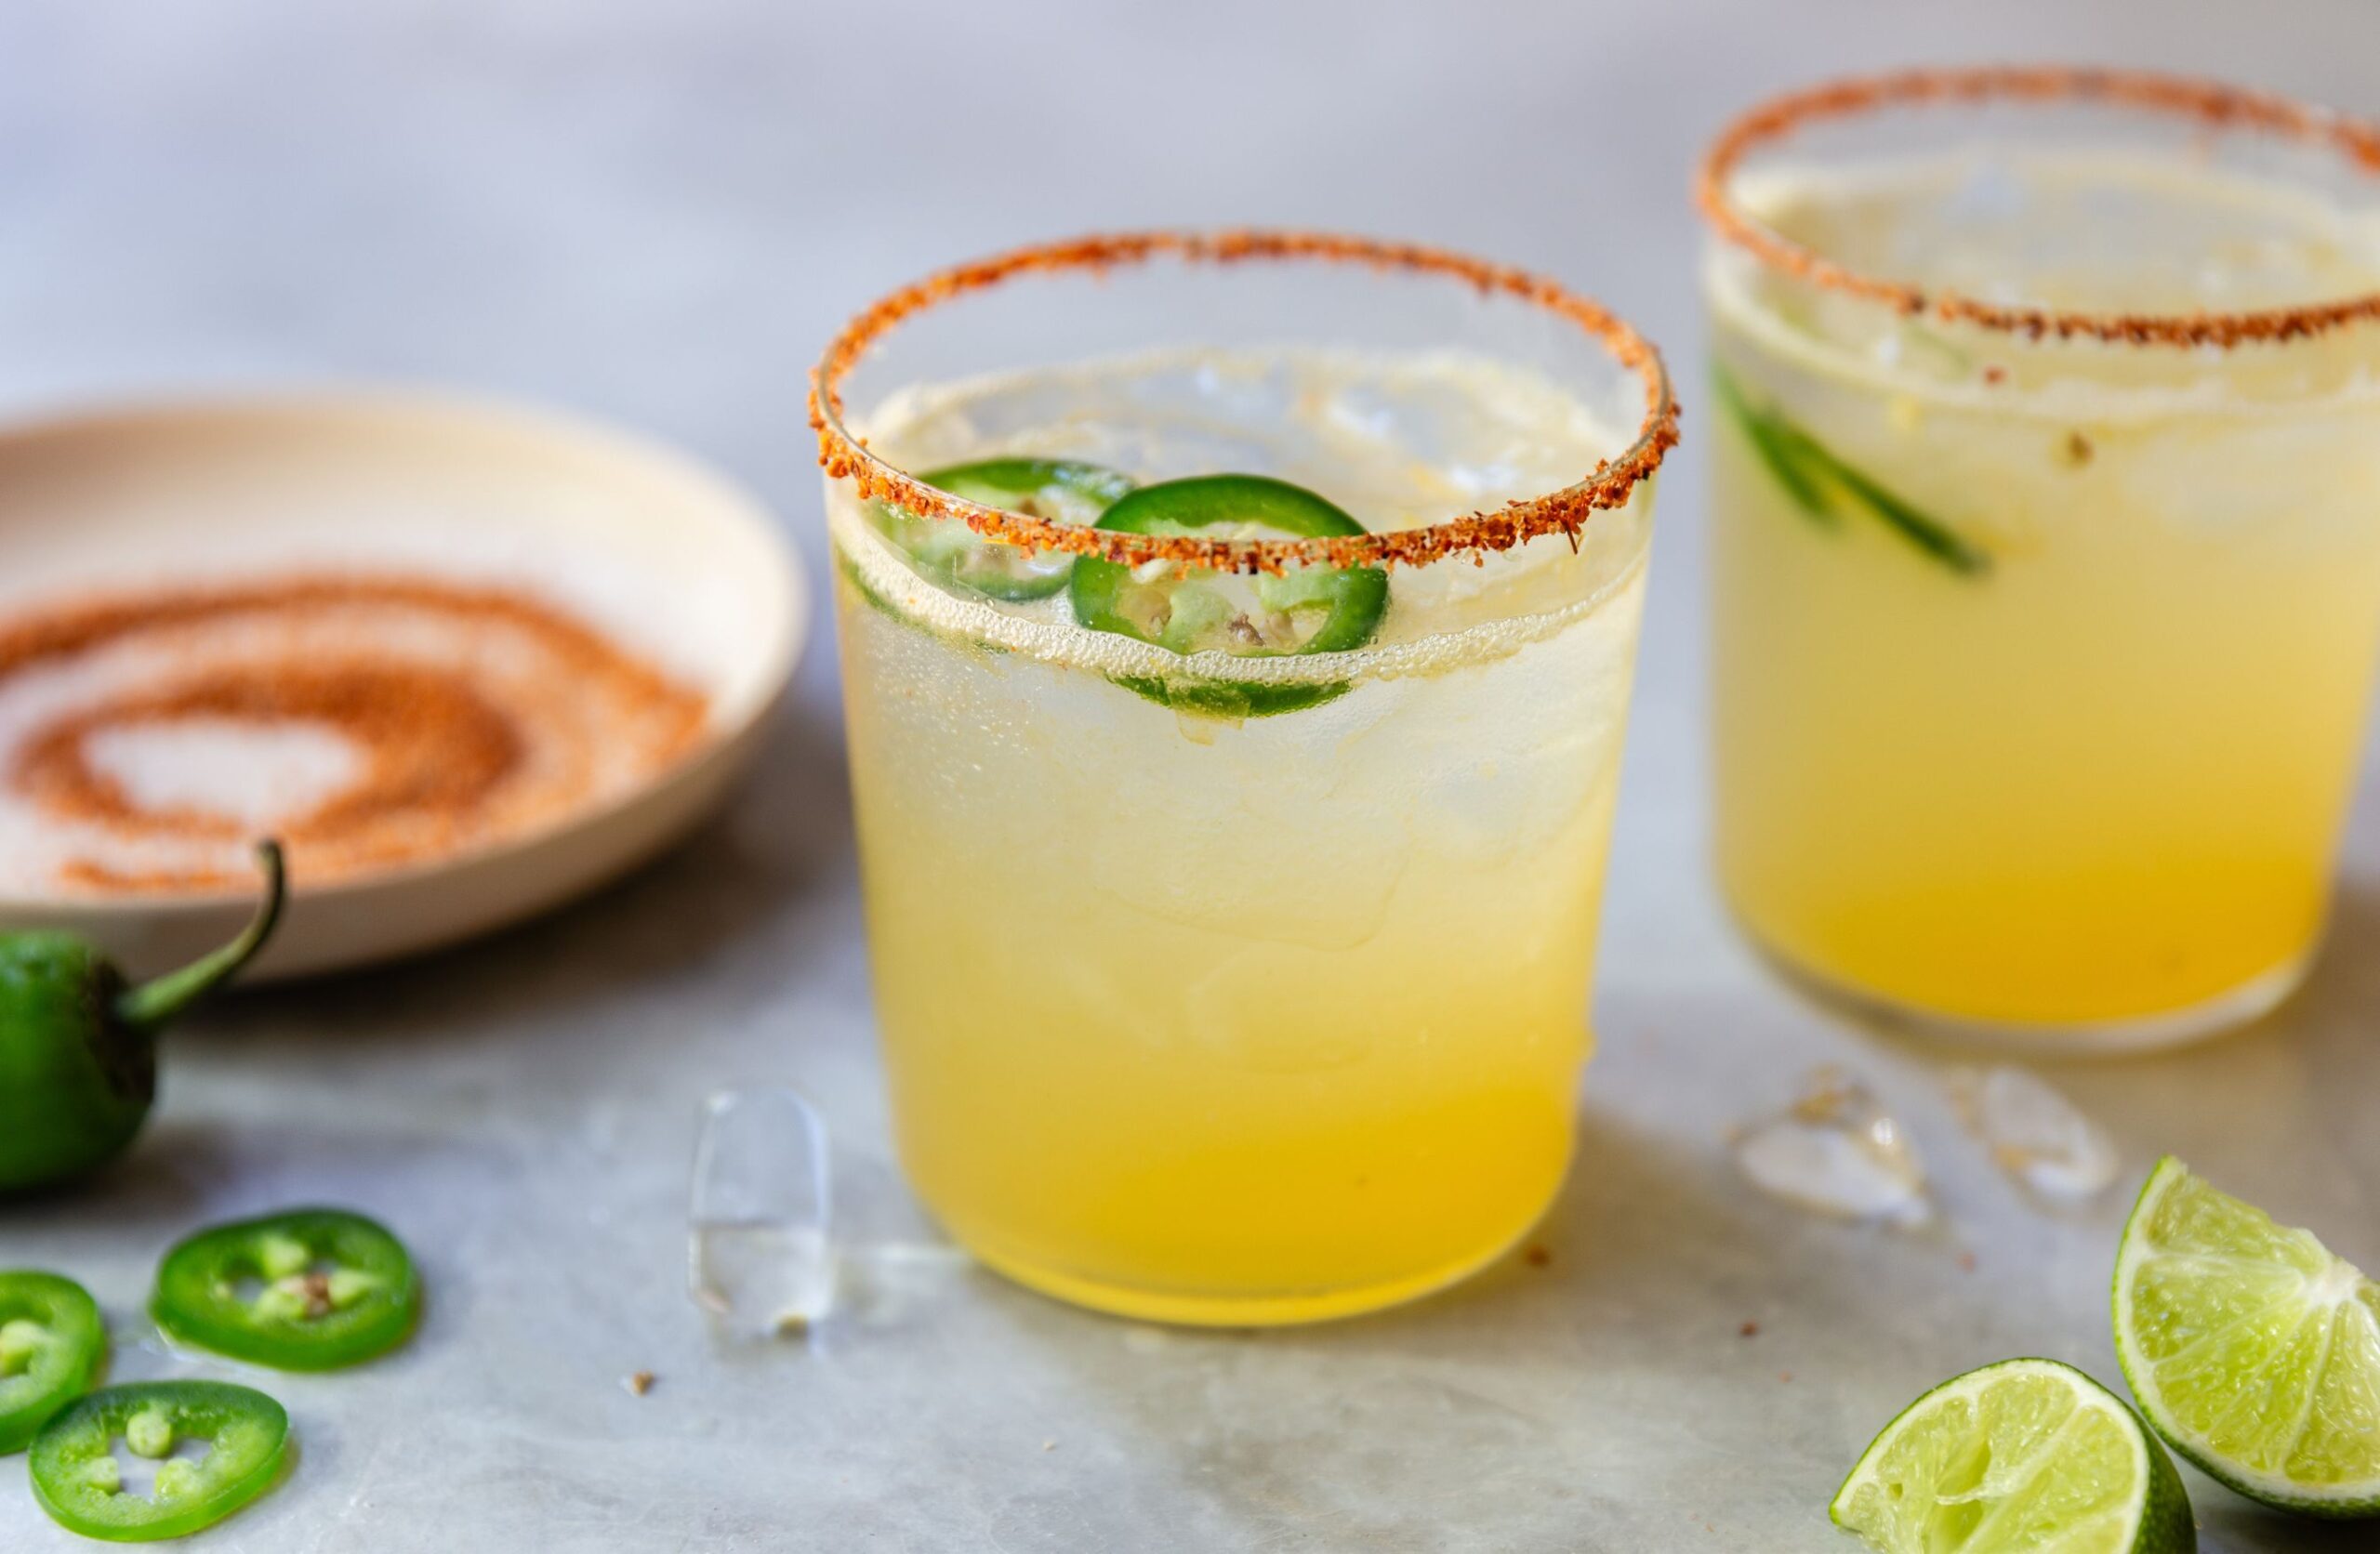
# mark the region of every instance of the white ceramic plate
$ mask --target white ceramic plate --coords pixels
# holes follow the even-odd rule
[[[694,750],[627,796],[472,852],[308,887],[299,872],[283,929],[251,975],[286,978],[381,960],[463,939],[549,907],[613,877],[689,830],[752,757],[764,718],[785,691],[806,632],[808,599],[798,559],[754,500],[688,459],[631,437],[546,413],[418,393],[340,393],[140,405],[0,430],[0,621],[32,601],[177,581],[266,577],[327,567],[395,570],[536,589],[708,695],[711,716]],[[95,897],[0,880],[0,931],[50,926],[88,935],[140,976],[189,958],[233,933],[252,904],[247,893]]]

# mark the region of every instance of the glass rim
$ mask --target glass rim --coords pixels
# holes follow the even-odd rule
[[[1544,533],[1562,533],[1573,546],[1593,511],[1624,507],[1638,483],[1650,478],[1677,440],[1678,407],[1659,351],[1632,326],[1594,301],[1542,276],[1441,249],[1356,236],[1290,230],[1229,229],[1210,230],[1164,230],[1095,235],[1023,247],[945,269],[886,295],[853,319],[830,342],[811,375],[810,422],[819,440],[819,462],[830,479],[853,481],[863,500],[885,500],[917,516],[959,521],[980,535],[1036,550],[1070,552],[1134,566],[1161,561],[1218,572],[1276,573],[1293,564],[1347,567],[1426,564],[1450,555],[1507,549]],[[1294,539],[1217,539],[1098,529],[985,507],[932,488],[873,453],[845,424],[841,389],[847,375],[876,345],[914,315],[1022,275],[1083,272],[1095,276],[1160,257],[1196,264],[1312,261],[1452,279],[1480,292],[1529,303],[1578,327],[1643,386],[1645,411],[1630,445],[1566,488],[1418,528]]]
[[[2085,338],[2123,345],[2231,348],[2245,343],[2288,341],[2380,318],[2380,290],[2288,307],[2227,311],[2131,313],[1992,303],[1950,289],[1861,273],[1785,236],[1743,211],[1728,195],[1733,174],[1746,153],[1785,139],[1807,125],[1911,107],[2079,102],[2109,105],[2197,122],[2204,132],[2250,131],[2335,151],[2353,170],[2380,178],[2380,125],[2289,98],[2202,79],[2153,72],[2063,66],[1990,66],[1955,69],[1923,69],[1839,79],[1770,97],[1732,119],[1711,143],[1696,173],[1695,200],[1711,231],[1771,269],[1821,287],[1883,304],[1909,315],[1925,314],[2038,340]]]

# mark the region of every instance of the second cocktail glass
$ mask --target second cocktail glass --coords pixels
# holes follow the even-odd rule
[[[1011,254],[937,275],[879,302],[832,345],[816,376],[859,838],[883,1048],[904,1166],[947,1230],[987,1262],[1033,1286],[1092,1307],[1164,1320],[1247,1325],[1344,1315],[1427,1293],[1493,1259],[1543,1212],[1567,1166],[1597,913],[1645,575],[1651,475],[1674,436],[1674,405],[1653,349],[1602,309],[1538,278],[1432,251],[1313,234],[1249,232],[1103,238]]]
[[[1717,854],[1725,888],[1755,939],[1800,979],[1901,1021],[2054,1050],[2102,1050],[2182,1040],[2253,1018],[2294,988],[2316,946],[2364,724],[2380,612],[2380,131],[2278,99],[2182,80],[2088,71],[2002,70],[1908,74],[1817,88],[1761,106],[1726,131],[1705,164],[1699,195],[1713,234],[1703,275],[1714,332],[1713,607]]]

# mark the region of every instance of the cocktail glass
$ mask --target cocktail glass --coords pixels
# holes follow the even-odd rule
[[[2054,1051],[2152,1047],[2230,1027],[2272,1007],[2297,983],[2317,944],[2380,639],[2380,131],[2281,99],[2194,82],[2085,70],[1987,70],[1908,74],[1822,86],[1759,106],[1723,133],[1701,169],[1714,396],[1713,596],[1717,857],[1726,890],[1753,939],[1797,979],[1905,1025]]]
[[[1012,253],[941,273],[879,302],[830,346],[815,379],[876,1004],[900,1151],[912,1183],[952,1234],[989,1265],[1069,1301],[1158,1320],[1241,1325],[1313,1320],[1389,1305],[1462,1278],[1526,1233],[1565,1177],[1604,866],[1645,575],[1652,472],[1674,437],[1674,410],[1657,354],[1622,322],[1547,281],[1432,250],[1311,234],[1224,231],[1100,238]],[[1127,486],[1228,474],[1291,481],[1323,505],[1262,481],[1204,482],[1209,507],[1183,519],[1180,488],[1130,498],[1136,529],[1089,526]]]

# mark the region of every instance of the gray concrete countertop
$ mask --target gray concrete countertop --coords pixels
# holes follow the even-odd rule
[[[348,1377],[274,1379],[303,1440],[291,1482],[195,1547],[256,1554],[622,1550],[1832,1550],[1824,1500],[1871,1431],[1927,1384],[1983,1360],[2046,1352],[2113,1379],[2104,1295],[2124,1192],[2060,1219],[2028,1209],[1954,1125],[1937,1064],[1858,1034],[1780,990],[1733,937],[1708,883],[1701,832],[1699,340],[1683,181],[1699,140],[1732,105],[1799,77],[1922,59],[2067,57],[2215,71],[2373,111],[2380,15],[2364,0],[2314,0],[2250,17],[2212,0],[1943,7],[1705,1],[1630,7],[1488,0],[1460,5],[816,6],[732,0],[125,7],[20,0],[0,10],[0,413],[140,389],[354,379],[452,381],[602,414],[679,441],[754,485],[822,557],[800,375],[834,322],[885,285],[953,257],[1088,227],[1264,219],[1379,230],[1543,267],[1609,298],[1665,344],[1689,387],[1688,446],[1664,484],[1657,575],[1612,876],[1580,1157],[1533,1266],[1517,1258],[1441,1299],[1332,1327],[1244,1336],[1169,1332],[1078,1314],[965,1269],[808,1345],[721,1345],[683,1297],[686,1170],[700,1097],[725,1084],[792,1082],[816,1096],[835,1126],[846,1215],[872,1234],[914,1235],[888,1151],[855,898],[831,642],[817,640],[754,782],[692,845],[593,901],[473,947],[375,973],[229,999],[174,1046],[160,1117],[130,1164],[70,1200],[0,1208],[0,1263],[72,1270],[111,1310],[127,1378],[176,1368],[141,1341],[138,1309],[162,1246],[197,1222],[304,1199],[357,1205],[397,1223],[423,1256],[432,1305],[416,1343]],[[2366,783],[2333,942],[2303,998],[2265,1028],[2175,1057],[2059,1069],[2056,1081],[2118,1134],[2131,1181],[2164,1149],[2380,1267],[2380,784]],[[1830,1059],[1864,1073],[1917,1127],[1953,1230],[1896,1236],[1802,1218],[1752,1194],[1726,1161],[1724,1132]],[[2207,1547],[2228,1553],[2369,1546],[2278,1521],[2194,1478]],[[0,1460],[0,1549],[83,1548],[32,1507],[20,1458]]]

